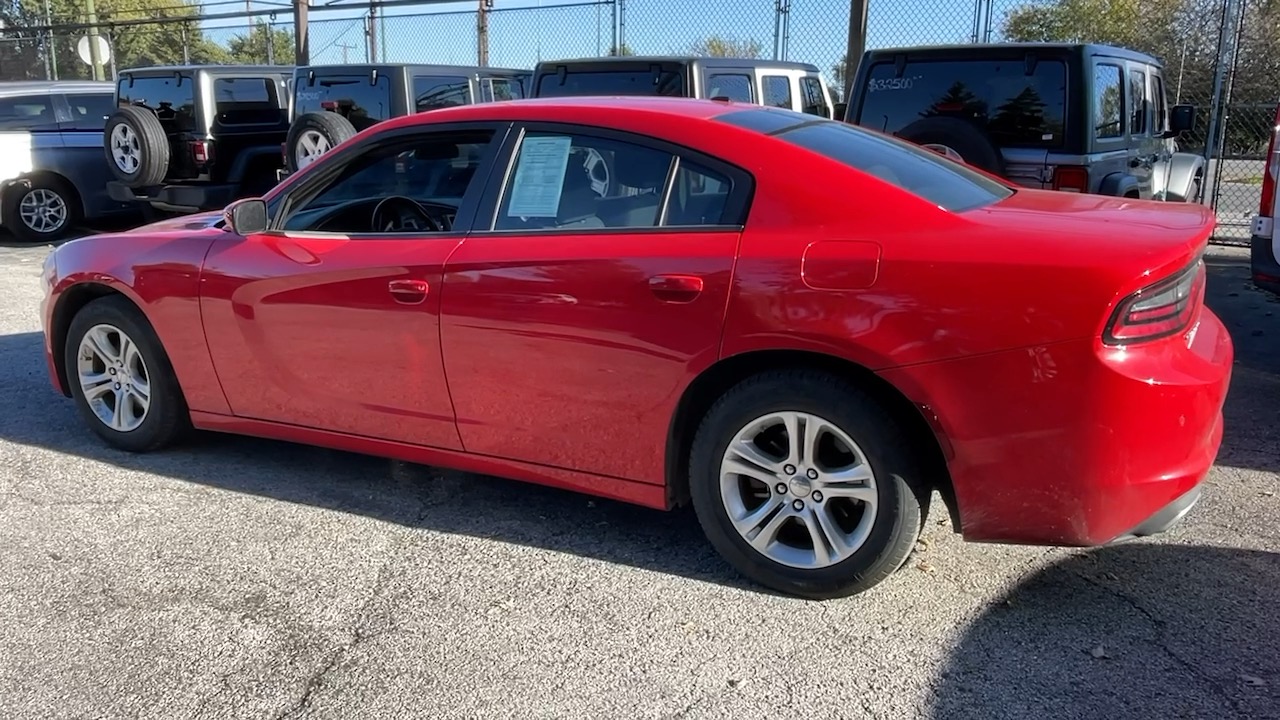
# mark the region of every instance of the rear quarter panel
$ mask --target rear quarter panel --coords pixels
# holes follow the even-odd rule
[[[198,299],[201,267],[213,240],[223,233],[219,228],[193,231],[157,231],[126,235],[96,235],[72,241],[56,249],[56,279],[52,294],[55,299],[52,312],[56,319],[77,285],[92,284],[106,286],[129,298],[141,311],[153,327],[170,359],[191,410],[229,414],[229,409],[215,374],[204,336]],[[62,348],[50,347],[50,351],[60,356]]]

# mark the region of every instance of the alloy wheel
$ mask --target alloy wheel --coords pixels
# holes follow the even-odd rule
[[[125,433],[135,430],[144,422],[151,405],[150,375],[137,344],[119,328],[106,324],[97,324],[82,336],[77,353],[77,372],[79,384],[89,406],[102,423],[113,430]]]

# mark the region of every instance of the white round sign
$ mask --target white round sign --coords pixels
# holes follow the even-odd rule
[[[90,52],[90,37],[86,35],[81,37],[77,44],[77,54],[84,63],[92,65],[92,58]],[[97,40],[99,63],[106,64],[110,59],[110,48],[107,39],[101,35],[97,35]]]

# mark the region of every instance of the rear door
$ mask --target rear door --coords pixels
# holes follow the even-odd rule
[[[441,311],[441,344],[462,443],[469,452],[659,484],[668,425],[681,391],[695,374],[716,360],[736,250],[751,192],[751,177],[737,168],[642,136],[551,124],[530,124],[511,136],[515,161],[498,160],[497,166],[512,169],[494,174],[473,231],[446,263]]]
[[[237,181],[242,179],[250,166],[269,158],[272,171],[279,166],[281,159],[280,148],[286,138],[288,126],[288,99],[283,78],[276,75],[220,75],[208,75],[209,90],[213,100],[210,134],[216,145],[210,150],[213,157],[212,178],[214,182]],[[244,178],[255,187],[264,186],[253,178]],[[275,176],[268,175],[264,183],[268,187]]]
[[[1152,106],[1147,65],[1130,61],[1126,63],[1127,117],[1129,142],[1128,157],[1129,172],[1136,180],[1139,197],[1150,200],[1153,195],[1153,170],[1159,159],[1159,140],[1153,136]]]
[[[358,132],[395,115],[395,108],[393,99],[392,78],[386,73],[352,69],[330,74],[301,75],[294,90],[294,117],[313,112],[334,111],[346,116]]]

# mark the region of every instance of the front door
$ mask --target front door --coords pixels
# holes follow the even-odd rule
[[[1153,195],[1153,170],[1159,158],[1159,141],[1152,134],[1151,100],[1146,66],[1135,62],[1129,62],[1126,69],[1128,92],[1128,102],[1126,106],[1128,111],[1129,137],[1129,161],[1130,173],[1137,181],[1139,196],[1144,199],[1151,199]]]
[[[380,140],[342,149],[336,174],[313,172],[314,182],[302,181],[276,211],[288,213],[269,232],[245,238],[231,236],[215,244],[205,263],[201,304],[212,360],[234,415],[443,448],[460,448],[439,349],[440,289],[445,261],[461,241],[501,133],[491,127],[434,131],[413,128]]]
[[[682,390],[697,372],[716,361],[735,257],[751,179],[740,171],[642,137],[541,125],[525,128],[508,178],[496,177],[487,192],[480,223],[446,265],[441,316],[442,347],[461,438],[469,452],[660,484],[668,426]]]

